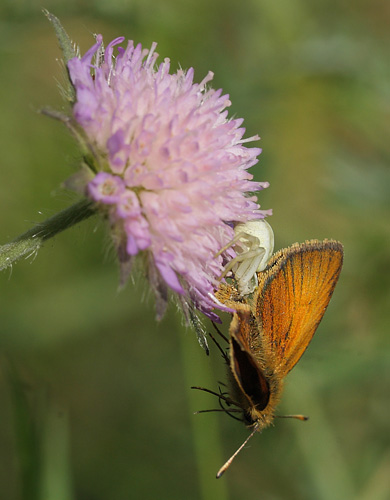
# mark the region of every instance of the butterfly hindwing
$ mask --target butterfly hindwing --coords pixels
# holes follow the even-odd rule
[[[314,240],[298,245],[294,245],[275,254],[271,262],[264,272],[258,274],[259,284],[257,291],[254,296],[254,303],[255,315],[258,320],[262,333],[269,343],[274,353],[278,367],[282,376],[286,375],[298,361],[307,347],[314,334],[316,329],[324,314],[338,279],[341,269],[343,257],[342,245],[338,242],[326,240],[322,242]]]

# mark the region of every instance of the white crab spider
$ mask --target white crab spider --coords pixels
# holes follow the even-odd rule
[[[228,272],[232,271],[237,282],[239,292],[242,296],[252,293],[258,283],[256,273],[264,270],[271,255],[272,255],[274,246],[274,235],[271,226],[263,218],[242,223],[238,223],[234,228],[235,236],[228,246],[221,250],[219,254],[234,244],[234,248],[237,255],[225,267],[222,277],[226,276]]]

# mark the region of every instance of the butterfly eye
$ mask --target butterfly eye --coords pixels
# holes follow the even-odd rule
[[[247,426],[250,426],[256,423],[256,419],[255,421],[248,412],[246,412],[243,414],[244,422]]]

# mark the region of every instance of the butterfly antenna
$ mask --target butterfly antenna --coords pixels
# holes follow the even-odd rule
[[[258,430],[258,425],[257,423],[254,427],[253,431],[251,433],[245,440],[242,444],[236,451],[229,459],[219,470],[216,476],[218,480],[225,472],[228,469],[235,458],[245,446],[248,442]]]
[[[310,418],[308,416],[302,415],[275,415],[275,418],[291,418],[296,419],[302,421],[306,421]]]

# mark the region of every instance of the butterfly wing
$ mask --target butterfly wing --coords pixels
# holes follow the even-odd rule
[[[230,356],[231,362],[230,366],[234,379],[236,385],[233,396],[247,412],[251,408],[261,411],[267,406],[270,396],[270,390],[268,382],[257,360],[253,354],[254,346],[258,337],[258,324],[251,311],[249,306],[245,304],[236,304],[236,312],[233,317],[230,327]]]
[[[298,361],[306,349],[316,330],[326,310],[341,270],[343,258],[343,247],[339,242],[328,240],[321,242],[313,240],[300,245],[296,244],[275,254],[271,262],[264,272],[258,274],[259,286],[254,297],[254,311],[259,322],[260,328],[269,344],[276,358],[276,363],[282,376],[286,375]]]

